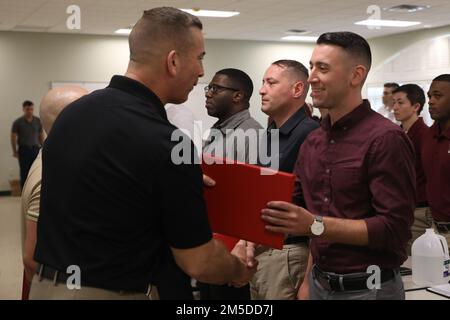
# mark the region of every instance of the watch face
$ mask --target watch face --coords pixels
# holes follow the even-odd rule
[[[321,235],[323,233],[324,229],[324,224],[317,221],[313,221],[315,222],[311,225],[311,231],[313,234],[314,235]]]

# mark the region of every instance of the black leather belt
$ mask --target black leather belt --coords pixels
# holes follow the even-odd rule
[[[286,245],[302,243],[308,243],[309,239],[309,237],[303,236],[289,236],[284,240],[284,244]]]
[[[67,279],[71,276],[65,272],[59,271],[51,267],[45,265],[39,264],[38,265],[37,270],[36,272],[39,278],[39,280],[43,278],[45,278],[51,280],[56,284],[57,283],[62,283],[67,284]]]
[[[57,283],[67,285],[67,279],[72,275],[65,272],[57,270],[51,267],[46,265],[38,264],[37,268],[36,273],[39,278],[39,282],[43,278],[51,280],[56,285]],[[145,293],[149,294],[151,291],[153,285],[149,284],[148,288],[144,288],[135,290],[124,290],[104,289],[111,291],[118,292],[121,294],[128,294]],[[86,286],[90,286],[87,283]]]
[[[372,274],[368,273],[369,274],[360,273],[362,274],[347,274],[349,275],[341,274],[337,274],[325,272],[315,265],[312,270],[314,278],[320,283],[322,287],[328,291],[333,291],[338,292],[358,290],[368,290],[367,281]],[[381,280],[381,283],[383,283],[394,278],[397,272],[393,269],[383,269],[380,276]]]
[[[420,202],[416,204],[416,208],[422,208],[429,207],[429,206],[428,202]]]

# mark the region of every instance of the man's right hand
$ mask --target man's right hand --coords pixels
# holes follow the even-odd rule
[[[257,268],[258,262],[254,257],[254,252],[252,247],[247,246],[247,242],[244,240],[240,240],[235,246],[231,253],[233,255],[237,257],[242,263],[244,268],[242,268],[238,278],[230,283],[235,287],[241,287],[247,284],[256,272]]]
[[[14,158],[18,158],[18,152],[13,152],[13,156]]]
[[[297,300],[309,300],[309,281],[305,279],[302,283],[298,291],[297,296]],[[307,277],[307,275],[304,276]]]

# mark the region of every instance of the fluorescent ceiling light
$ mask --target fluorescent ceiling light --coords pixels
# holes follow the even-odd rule
[[[369,20],[358,21],[360,22],[355,22],[356,25],[375,26],[388,27],[408,27],[416,25],[421,24],[421,22],[408,21],[390,20],[389,20],[367,19]]]
[[[196,16],[207,17],[213,17],[226,18],[238,15],[241,13],[234,11],[225,11],[205,10],[183,9],[179,9],[181,10]]]
[[[285,36],[280,39],[284,40],[293,41],[310,42],[314,42],[317,41],[318,37],[312,36],[304,36],[292,35],[288,35],[290,36]]]
[[[132,29],[119,29],[114,32],[118,34],[123,34],[128,35],[130,34]]]

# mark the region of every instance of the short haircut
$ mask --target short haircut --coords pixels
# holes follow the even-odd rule
[[[33,102],[29,100],[25,100],[22,104],[23,109],[24,108],[27,107],[34,106],[34,103]]]
[[[390,88],[394,90],[398,89],[401,86],[397,83],[393,82],[388,82],[383,85],[383,86],[387,88]]]
[[[272,65],[276,65],[283,68],[287,69],[287,71],[294,75],[296,78],[303,81],[305,85],[305,92],[307,93],[309,89],[309,84],[307,81],[309,74],[308,69],[301,63],[299,61],[286,59],[281,59],[283,60],[278,60],[272,63]]]
[[[418,102],[420,106],[417,112],[418,116],[422,112],[424,104],[425,104],[425,94],[422,88],[416,84],[408,84],[400,86],[393,91],[394,94],[400,92],[402,92],[406,94],[407,98],[413,106],[414,105]]]
[[[433,79],[433,81],[438,81],[449,82],[450,84],[450,74],[442,74]]]
[[[236,87],[244,93],[244,102],[249,102],[252,95],[254,86],[252,81],[248,74],[241,70],[232,68],[228,68],[220,70],[215,75],[225,75]]]
[[[361,63],[367,68],[367,72],[370,70],[372,61],[372,56],[370,47],[368,43],[364,38],[357,34],[352,32],[329,32],[321,35],[316,42],[317,45],[325,44],[338,46],[342,48],[346,52],[353,57],[360,60]]]
[[[192,44],[191,27],[197,28],[201,31],[203,27],[201,21],[195,16],[175,8],[169,7],[160,7],[145,11],[140,20],[136,23],[131,32],[129,38],[130,56],[130,60],[138,62],[146,62],[148,55],[155,54],[155,51],[163,49],[162,43],[167,43],[172,44],[173,48],[183,52],[187,51]]]

